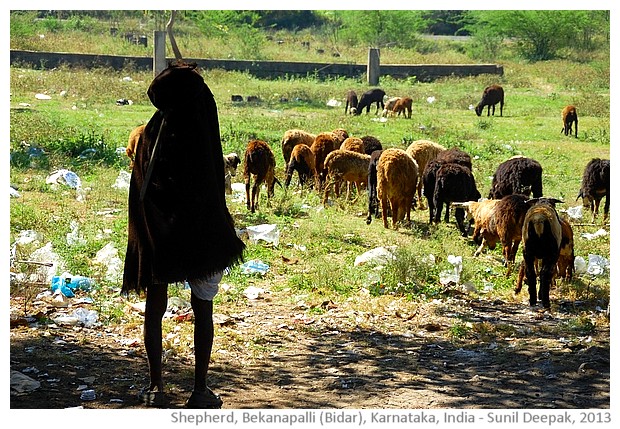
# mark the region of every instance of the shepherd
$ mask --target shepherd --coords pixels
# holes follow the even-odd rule
[[[150,384],[141,390],[138,398],[146,406],[163,407],[166,403],[163,389],[162,368],[162,318],[167,306],[167,289],[169,283],[187,281],[191,289],[191,304],[194,315],[194,343],[195,367],[193,392],[185,404],[187,408],[221,408],[222,400],[207,387],[207,376],[213,341],[213,299],[217,293],[219,283],[225,270],[242,260],[245,246],[236,233],[233,220],[226,205],[224,186],[224,168],[217,109],[213,95],[194,65],[178,62],[170,65],[154,78],[147,91],[148,97],[157,110],[147,124],[138,145],[131,177],[128,204],[128,239],[121,293],[126,296],[131,292],[146,293],[144,328],[144,340],[149,369]]]

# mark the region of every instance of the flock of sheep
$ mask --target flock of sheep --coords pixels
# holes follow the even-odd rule
[[[473,225],[473,240],[479,246],[473,255],[480,255],[485,247],[492,249],[501,242],[505,264],[509,272],[513,266],[519,244],[523,242],[523,260],[519,266],[519,273],[515,293],[520,292],[524,277],[528,287],[529,301],[532,306],[541,301],[544,308],[550,308],[549,289],[555,278],[571,279],[574,267],[573,233],[569,222],[556,211],[555,205],[559,200],[543,197],[542,166],[536,160],[522,156],[515,156],[501,163],[496,169],[489,194],[483,199],[472,175],[472,160],[469,154],[457,148],[448,148],[428,140],[413,141],[406,149],[383,148],[381,142],[374,136],[352,137],[343,129],[314,134],[298,129],[286,130],[281,140],[282,152],[286,164],[284,186],[289,188],[293,174],[297,172],[299,185],[322,193],[322,202],[326,206],[331,191],[339,198],[342,185],[347,185],[346,200],[350,200],[351,188],[356,187],[357,199],[367,187],[368,205],[367,224],[380,215],[385,228],[397,228],[403,223],[410,224],[410,211],[417,206],[424,210],[422,195],[427,200],[430,223],[439,223],[445,206],[444,221],[448,223],[449,211],[452,207],[459,230],[466,238]],[[275,184],[279,182],[275,174],[275,154],[267,142],[252,139],[248,144],[243,159],[247,209],[253,212],[257,211],[261,186],[265,183],[268,201],[273,197]],[[602,198],[605,198],[603,223],[609,219],[609,205],[610,163],[608,159],[593,159],[585,166],[579,197],[592,212],[594,223]],[[382,89],[371,89],[358,98],[353,90],[346,94],[345,114],[358,114],[376,104],[376,114],[381,110],[383,115],[411,114],[411,97],[388,99]],[[504,91],[499,85],[493,85],[485,89],[481,100],[474,110],[479,117],[487,106],[487,115],[494,114],[496,104],[500,104],[500,115],[503,115]],[[572,134],[573,123],[577,134],[577,114],[574,106],[568,106],[562,111],[563,133]],[[224,156],[227,174],[227,192],[230,193],[230,176],[234,174],[241,160],[235,153]],[[130,136],[128,154],[132,145]]]

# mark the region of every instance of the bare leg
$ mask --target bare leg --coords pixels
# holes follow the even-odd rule
[[[144,327],[144,341],[149,365],[150,383],[149,390],[157,390],[163,393],[162,366],[162,318],[167,306],[167,284],[155,284],[148,287],[146,301]]]
[[[212,348],[214,333],[214,329],[212,317],[213,307],[213,302],[199,299],[192,292],[191,303],[195,318],[194,327],[195,372],[194,391],[205,392],[207,387],[206,380]]]

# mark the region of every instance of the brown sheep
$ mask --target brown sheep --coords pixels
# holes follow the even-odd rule
[[[495,105],[499,103],[500,105],[500,116],[503,116],[504,95],[504,91],[502,87],[498,85],[491,85],[484,89],[482,98],[480,102],[475,106],[475,111],[477,116],[481,116],[482,113],[485,106],[487,107],[487,116],[490,116],[491,108],[494,116],[495,110]]]
[[[487,199],[479,201],[470,201],[462,203],[455,202],[451,205],[455,208],[464,208],[466,213],[466,219],[470,220],[474,225],[474,230],[472,236],[473,241],[480,246],[474,251],[474,256],[479,256],[486,246],[491,250],[495,249],[496,245],[499,240],[499,237],[491,220],[496,206],[500,200],[496,199]]]
[[[223,156],[224,160],[225,184],[225,190],[226,194],[231,195],[232,193],[232,177],[236,176],[238,165],[242,162],[237,154],[233,152]]]
[[[307,132],[303,130],[297,129],[290,129],[285,132],[281,141],[282,151],[283,157],[286,165],[288,165],[293,148],[298,144],[304,144],[310,147],[316,137],[316,135]]]
[[[310,186],[315,186],[317,179],[314,154],[309,147],[303,144],[295,146],[292,152],[291,157],[286,169],[285,187],[288,188],[294,171],[297,171],[299,179],[299,184],[303,187],[308,179],[311,179]]]
[[[334,148],[336,148],[337,149],[349,136],[348,132],[345,129],[339,128],[332,131],[332,132],[337,138],[338,146]]]
[[[439,153],[445,151],[445,147],[429,140],[416,140],[407,147],[406,151],[416,162],[418,166],[419,172],[423,172],[425,169],[429,161],[436,158]],[[423,210],[424,206],[422,198],[423,178],[423,174],[419,174],[417,189],[418,203],[419,209]]]
[[[356,114],[358,103],[358,97],[355,91],[354,90],[350,90],[346,92],[345,114]]]
[[[392,225],[394,229],[398,229],[398,224],[404,219],[410,224],[410,212],[414,202],[415,196],[418,172],[417,164],[404,150],[396,148],[389,148],[384,150],[379,159],[377,165],[377,194],[381,205],[383,224],[385,228],[389,228],[388,221],[388,210],[391,209],[392,217]]]
[[[578,128],[578,119],[576,107],[572,105],[568,105],[562,110],[561,114],[563,126],[561,133],[563,132],[566,136],[572,135],[572,124],[575,123],[575,138],[577,138]]]
[[[319,190],[323,187],[325,182],[326,174],[324,163],[328,154],[334,150],[340,148],[340,143],[338,143],[338,138],[333,132],[324,132],[318,134],[311,145],[311,149],[315,157],[315,166],[317,174]]]
[[[365,153],[364,147],[364,143],[362,139],[353,137],[349,137],[341,144],[340,149],[343,150],[349,150],[360,153]]]
[[[337,149],[329,153],[325,160],[326,181],[323,200],[323,204],[326,205],[328,200],[331,187],[334,186],[335,197],[339,197],[339,189],[342,182],[354,183],[358,190],[358,194],[354,200],[356,201],[363,184],[367,183],[368,177],[368,172],[370,160],[370,156],[365,154],[346,150]],[[350,186],[347,186],[347,192],[346,199],[348,202],[350,195]]]
[[[361,137],[362,142],[363,140],[364,146],[364,151],[367,155],[371,155],[374,151],[383,149],[382,145],[379,139],[373,136],[368,135]]]
[[[272,149],[266,142],[259,140],[251,140],[248,144],[245,152],[244,165],[244,176],[246,192],[246,201],[247,209],[254,213],[258,205],[260,189],[263,182],[266,184],[268,201],[274,196],[274,187],[277,180],[275,176],[275,165],[276,167],[275,157]],[[252,175],[256,177],[250,194],[250,185]]]
[[[126,149],[126,154],[130,160],[130,168],[133,168],[136,153],[138,144],[141,138],[144,131],[146,125],[140,125],[132,130],[129,136],[128,143]]]
[[[410,119],[412,114],[412,104],[413,100],[409,97],[405,97],[396,101],[392,110],[393,115],[401,116],[399,115],[403,112],[403,116]]]
[[[556,267],[554,278],[552,283],[555,284],[555,281],[558,277],[564,281],[571,281],[574,273],[574,262],[575,258],[574,253],[574,236],[572,228],[568,220],[560,217],[560,221],[562,230],[562,237],[560,245],[560,251]],[[519,293],[522,288],[523,280],[525,276],[525,264],[523,260],[519,268],[515,292]],[[536,269],[540,270],[539,264],[537,264]]]
[[[539,298],[544,308],[550,308],[549,291],[557,270],[557,264],[559,257],[562,238],[562,226],[555,205],[560,200],[545,198],[540,198],[535,200],[525,216],[522,232],[523,242],[523,260],[526,282],[528,286],[530,306],[535,306]],[[520,292],[519,285],[515,289],[515,294]],[[539,277],[540,283],[537,294],[537,283]],[[537,266],[541,267],[537,273]]]
[[[392,112],[397,101],[401,99],[401,97],[392,97],[387,100],[385,107],[382,113],[383,118],[384,117],[389,116]]]

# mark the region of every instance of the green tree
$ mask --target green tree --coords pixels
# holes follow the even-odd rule
[[[343,11],[339,12],[339,18],[342,23],[342,35],[354,43],[365,43],[372,47],[393,46],[400,46],[409,47],[415,43],[417,34],[427,25],[422,16],[422,11],[392,10],[361,10],[359,11]]]
[[[520,52],[525,58],[534,61],[553,59],[565,48],[574,49],[590,49],[596,34],[609,34],[609,29],[601,28],[601,24],[605,21],[605,11],[544,10],[502,10],[500,11],[469,11],[469,17],[473,23],[467,28],[475,35],[494,35],[504,38],[514,39]]]

